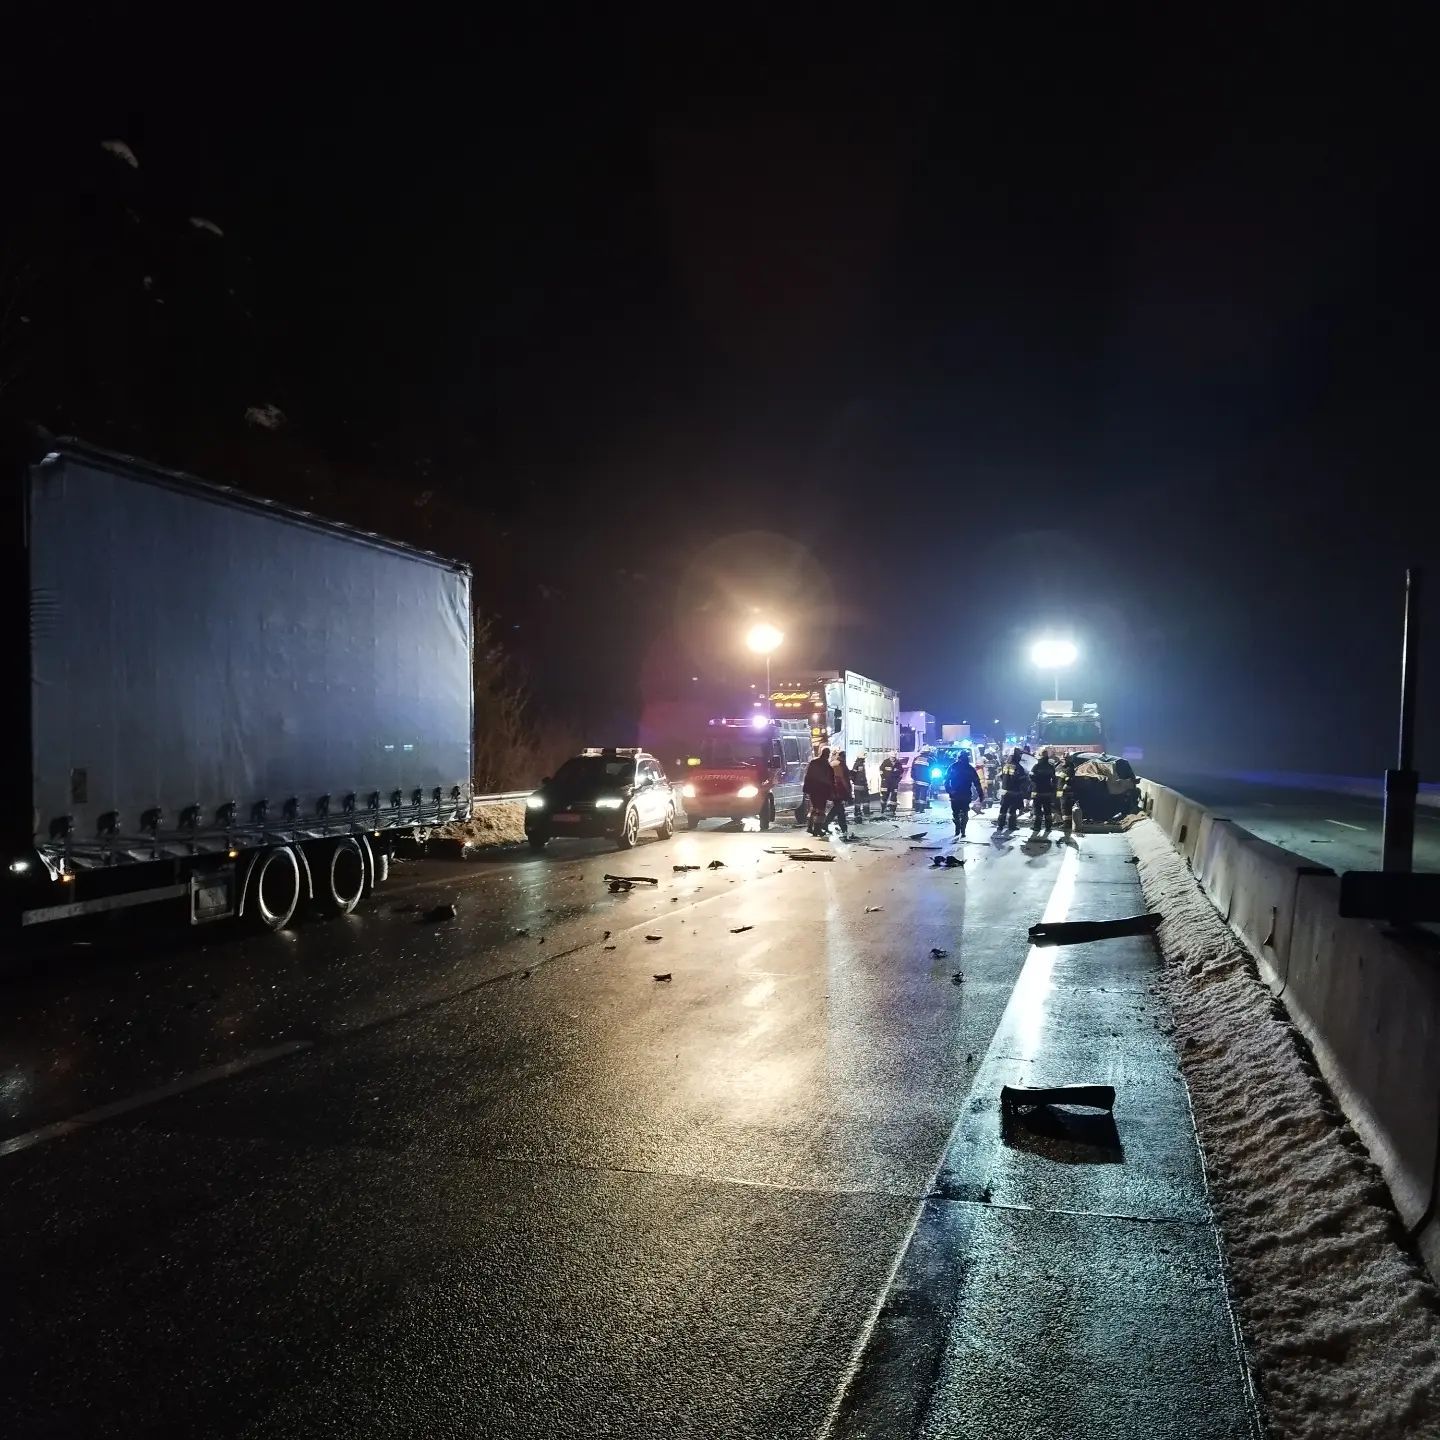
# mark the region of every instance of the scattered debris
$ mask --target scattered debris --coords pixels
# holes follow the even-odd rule
[[[1053,1087],[1033,1088],[1007,1085],[1002,1087],[1000,1098],[1002,1111],[1039,1106],[1076,1106],[1113,1111],[1115,1096],[1114,1086],[1099,1084],[1084,1084]]]
[[[658,885],[658,877],[635,875],[623,876],[606,873],[601,877],[605,882],[613,884],[617,882],[623,882],[627,885],[643,884]]]
[[[609,892],[613,894],[629,892],[634,888],[633,882],[627,879],[616,878],[609,880],[608,885]]]
[[[929,952],[932,959],[948,958],[949,951],[938,947],[932,947]]]
[[[880,913],[885,907],[876,905],[877,906],[868,906],[864,907],[864,913]]]
[[[605,930],[602,936],[602,940],[608,940],[610,937],[612,932],[609,930]]]
[[[964,984],[964,975],[963,971],[957,971],[952,976],[952,984],[959,985]]]
[[[645,939],[650,942],[659,942],[663,937],[659,935],[651,934],[646,934]]]
[[[426,911],[422,917],[425,922],[436,922],[457,919],[457,906],[452,902],[437,905]]]
[[[732,927],[729,933],[736,934],[746,933],[754,928],[752,925],[743,925],[736,927]]]
[[[196,216],[191,216],[188,221],[192,227],[212,234],[219,238],[224,238],[224,232],[219,226],[204,217]]]
[[[537,944],[542,944],[546,943],[546,936],[542,936],[538,938]]]
[[[721,868],[725,868],[725,862],[718,859],[710,861],[706,868],[713,871]]]
[[[942,847],[939,845],[912,845],[908,848],[913,852],[920,852],[939,851]]]
[[[612,951],[616,950],[616,946],[612,944],[607,944],[602,947],[606,951]]]
[[[520,975],[520,978],[530,978],[532,973],[529,969],[523,970]]]
[[[932,861],[932,868],[945,869],[959,868],[965,865],[965,860],[952,855],[936,856]]]
[[[805,849],[786,851],[788,859],[796,861],[809,861],[832,862],[835,858],[833,853],[813,851]]]
[[[966,1054],[966,1064],[973,1064],[975,1060],[975,1054],[972,1052]]]
[[[1152,912],[1147,914],[1102,921],[1054,922],[1040,922],[1030,928],[1029,937],[1033,944],[1050,945],[1080,943],[1110,937],[1153,933],[1162,922],[1162,915]]]
[[[927,838],[927,832],[917,832],[907,837],[912,841],[919,841]]]
[[[674,864],[671,869],[677,873],[696,871],[702,868],[697,864]]]
[[[1139,861],[1137,856],[1131,856],[1123,863],[1135,865],[1138,865]]]
[[[654,981],[659,982],[670,982],[672,979],[672,972],[653,974]]]

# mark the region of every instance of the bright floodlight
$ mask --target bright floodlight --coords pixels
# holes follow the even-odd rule
[[[1034,643],[1030,652],[1031,661],[1038,668],[1052,670],[1063,668],[1074,663],[1077,657],[1077,650],[1073,643],[1066,640],[1043,639]]]
[[[751,716],[751,725],[755,728],[765,728],[770,722],[767,715],[760,713],[756,713]]]
[[[783,641],[783,634],[775,627],[767,623],[761,623],[753,626],[746,635],[746,644],[754,653],[768,655],[776,649]]]

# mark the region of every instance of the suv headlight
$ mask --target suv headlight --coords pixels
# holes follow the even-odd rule
[[[755,798],[759,793],[758,787],[752,784],[748,784],[739,788],[737,792],[738,798]]]
[[[596,809],[611,810],[619,808],[624,804],[623,798],[610,796],[596,799],[595,803]]]
[[[545,808],[546,803],[544,798],[541,795],[533,794],[526,799],[526,808],[532,810],[539,810]]]

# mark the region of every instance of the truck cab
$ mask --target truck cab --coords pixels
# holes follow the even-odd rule
[[[1105,737],[1098,705],[1089,702],[1078,706],[1067,700],[1044,700],[1036,721],[1033,738],[1034,749],[1048,748],[1057,759],[1071,753],[1105,753]]]
[[[734,821],[756,818],[761,830],[767,830],[781,811],[795,812],[801,804],[804,770],[812,755],[809,720],[775,719],[754,715],[713,719],[685,759],[684,774],[676,776],[688,827],[693,830],[704,820],[716,818]]]

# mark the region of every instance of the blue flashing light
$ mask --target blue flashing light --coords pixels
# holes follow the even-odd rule
[[[939,767],[933,767],[930,772],[931,778],[938,779],[943,777],[943,770]]]

